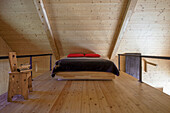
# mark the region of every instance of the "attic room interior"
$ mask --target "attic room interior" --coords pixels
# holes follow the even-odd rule
[[[170,0],[1,0],[0,3],[0,90],[0,113],[170,113],[170,28]]]

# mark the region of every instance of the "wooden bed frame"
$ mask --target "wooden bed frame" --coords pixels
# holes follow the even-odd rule
[[[93,80],[95,79],[100,80],[111,80],[115,78],[115,75],[113,73],[107,72],[102,72],[88,71],[77,71],[75,72],[58,72],[57,71],[56,76],[58,79],[67,80],[76,80],[74,79],[79,80],[84,80],[82,79]]]

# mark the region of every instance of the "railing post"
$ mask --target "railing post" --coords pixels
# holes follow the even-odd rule
[[[30,56],[30,69],[32,69],[32,56]],[[32,77],[32,70],[31,72],[31,79]]]
[[[140,65],[139,63],[140,67],[139,78],[139,82],[143,83],[142,82],[142,56],[140,54]]]
[[[50,72],[52,69],[52,55],[50,55]]]
[[[118,54],[118,66],[120,72],[120,54]]]

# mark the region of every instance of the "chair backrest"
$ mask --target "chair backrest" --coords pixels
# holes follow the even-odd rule
[[[17,70],[17,63],[16,52],[9,52],[9,60],[11,71],[12,72],[18,71]]]

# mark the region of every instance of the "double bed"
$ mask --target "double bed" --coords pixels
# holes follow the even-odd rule
[[[112,61],[100,58],[92,57],[69,57],[61,59],[56,62],[51,75],[52,77],[57,76],[58,79],[114,79],[116,74],[118,76],[119,76],[119,72],[117,68],[113,62]]]

